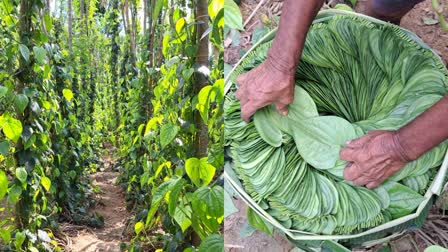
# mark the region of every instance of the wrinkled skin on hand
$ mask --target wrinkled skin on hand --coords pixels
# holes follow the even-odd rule
[[[390,131],[378,130],[369,132],[365,135],[357,139],[348,142],[344,148],[340,152],[341,159],[350,162],[346,167],[344,171],[344,178],[353,182],[355,185],[360,186],[366,185],[367,188],[371,189],[376,187],[382,183],[385,180],[397,172],[402,168],[410,161],[399,142],[397,131]]]
[[[276,67],[272,60],[268,59],[257,67],[246,73],[241,75],[237,78],[238,90],[235,94],[236,98],[240,100],[241,108],[241,116],[244,121],[248,122],[250,118],[257,110],[270,104],[275,103],[278,112],[283,115],[287,115],[288,111],[288,104],[292,103],[294,99],[294,73],[290,71],[283,71]]]

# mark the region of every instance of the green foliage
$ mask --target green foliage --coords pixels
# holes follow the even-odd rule
[[[364,19],[350,16],[336,16],[313,25],[308,33],[300,64],[296,72],[295,100],[289,107],[288,116],[281,116],[272,105],[255,113],[253,122],[243,123],[240,117],[240,105],[233,95],[235,89],[231,90],[226,103],[226,137],[234,163],[234,167],[246,190],[255,200],[264,204],[267,212],[288,228],[323,234],[345,234],[356,233],[411,213],[417,208],[424,198],[421,194],[426,191],[446,152],[448,142],[444,142],[409,164],[375,190],[355,186],[350,182],[343,180],[343,172],[346,162],[339,159],[339,152],[346,141],[357,138],[374,129],[395,130],[406,124],[440,99],[448,90],[447,71],[437,56],[410,39],[408,34],[392,26],[372,23]],[[266,42],[255,49],[235,68],[230,80],[234,83],[236,76],[255,67],[265,59],[272,42]],[[369,40],[361,39],[369,36]]]
[[[235,0],[224,0],[225,21],[224,21],[226,26],[233,29],[243,30],[242,17],[241,12],[238,6],[234,1]]]
[[[250,208],[247,208],[247,219],[250,225],[256,229],[264,232],[270,235],[273,235],[273,228],[271,224],[267,222]]]

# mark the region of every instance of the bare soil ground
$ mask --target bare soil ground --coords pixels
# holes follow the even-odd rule
[[[246,221],[246,207],[245,203],[238,199],[234,199],[235,206],[239,209],[239,212],[229,216],[225,220],[224,226],[225,240],[225,252],[247,251],[251,252],[262,251],[269,251],[277,252],[290,251],[295,247],[282,236],[277,233],[273,236],[269,236],[261,232],[257,231],[249,237],[241,238],[240,233],[241,229]],[[258,27],[262,26],[275,27],[278,21],[276,17],[281,14],[282,0],[242,0],[240,6],[243,17],[243,23],[251,16],[252,16],[245,26],[245,31],[241,32],[240,41],[239,46],[232,45],[232,41],[227,39],[225,43],[225,52],[224,59],[226,64],[233,65],[240,59],[243,51],[251,48],[251,39],[253,31]],[[407,232],[389,244],[392,251],[402,252],[407,251],[421,251],[431,244],[438,244],[448,248],[448,217],[441,213],[440,207],[434,207],[428,219],[421,229]],[[446,64],[448,61],[448,33],[444,33],[438,24],[428,25],[424,23],[424,19],[435,19],[434,12],[431,6],[431,1],[427,0],[419,4],[402,19],[401,26],[415,33],[437,53],[440,55]],[[448,0],[439,0],[440,4],[444,7],[444,13],[446,18],[448,18]],[[366,0],[359,0],[356,11],[363,13]],[[369,250],[361,249],[355,251],[377,251],[379,247],[376,247]],[[258,7],[257,7],[261,1],[264,2]],[[344,0],[332,1],[335,2],[340,2]]]
[[[99,171],[92,176],[93,184],[99,187],[100,193],[96,196],[97,203],[95,207],[89,210],[92,213],[96,212],[104,218],[104,228],[91,228],[83,226],[64,226],[62,227],[66,234],[70,236],[67,243],[67,251],[78,252],[121,252],[120,244],[127,241],[125,235],[126,222],[132,214],[127,212],[125,205],[124,193],[121,187],[115,183],[119,173],[112,170],[113,162],[111,156],[105,156],[103,160],[104,167],[100,167]]]

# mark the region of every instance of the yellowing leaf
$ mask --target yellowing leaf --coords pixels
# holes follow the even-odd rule
[[[195,185],[199,186],[203,185],[204,186],[209,184],[213,178],[216,169],[212,165],[207,163],[207,157],[205,157],[200,159],[196,158],[189,158],[186,162],[185,167],[187,175],[188,175]],[[202,180],[202,185],[201,183]]]
[[[47,192],[50,190],[51,186],[51,180],[47,177],[46,176],[41,178],[41,183],[43,187],[44,187]]]
[[[182,30],[185,25],[185,23],[186,23],[184,18],[181,18],[176,22],[175,29],[177,33],[181,33]]]
[[[69,101],[71,101],[73,97],[73,94],[71,90],[69,89],[63,89],[63,96]]]
[[[19,120],[15,119],[8,114],[3,114],[5,115],[0,116],[0,128],[2,128],[4,133],[7,138],[15,142],[17,142],[23,130],[21,122]]]
[[[145,225],[141,222],[137,222],[134,227],[135,232],[137,235],[143,230],[144,226]]]

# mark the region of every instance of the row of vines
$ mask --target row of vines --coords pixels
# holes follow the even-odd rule
[[[224,24],[223,0],[62,0],[0,0],[0,250],[13,251],[63,251],[58,240],[60,222],[94,225],[95,220],[87,215],[95,191],[88,176],[95,172],[105,143],[112,144],[118,163],[116,169],[120,172],[119,183],[125,188],[127,208],[136,217],[132,222],[134,229],[129,242],[124,249],[131,251],[147,251],[157,249],[168,251],[223,250],[222,223],[224,218],[222,169],[224,161],[223,147],[223,59],[222,32]]]

